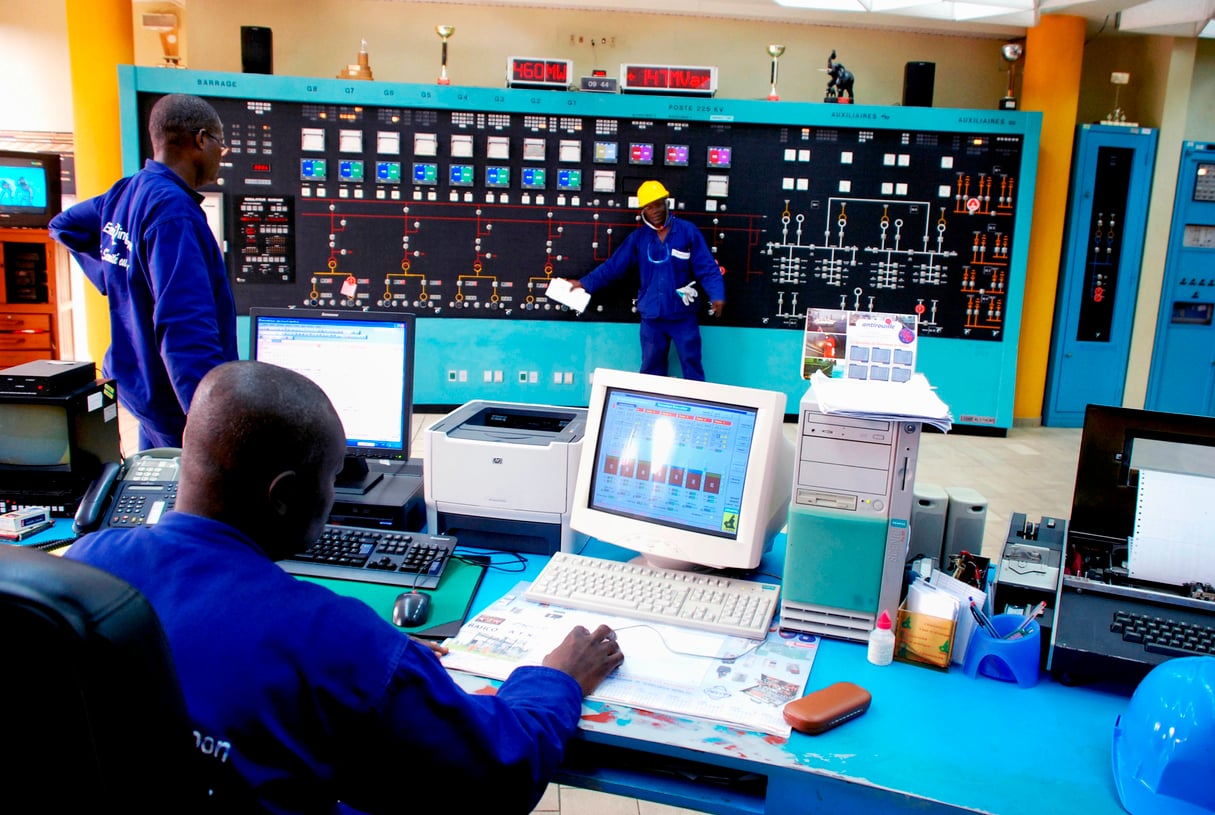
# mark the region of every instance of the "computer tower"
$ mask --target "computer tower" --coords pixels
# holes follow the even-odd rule
[[[894,617],[899,603],[908,548],[915,473],[921,427],[918,422],[851,417],[821,413],[810,390],[801,401],[794,480],[788,521],[780,625],[784,629],[864,642],[883,608]]]

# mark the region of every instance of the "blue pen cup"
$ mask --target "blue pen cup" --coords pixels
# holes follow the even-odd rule
[[[1036,685],[1039,679],[1040,643],[1041,632],[1037,620],[1033,620],[1024,630],[1023,635],[1016,639],[1004,639],[994,638],[980,626],[975,626],[968,644],[964,664],[964,674],[972,677],[979,674],[1006,682],[1016,682],[1019,687],[1026,688]],[[993,617],[991,621],[994,628],[1002,637],[1013,631],[1024,622],[1025,616],[1018,614],[1001,614]]]

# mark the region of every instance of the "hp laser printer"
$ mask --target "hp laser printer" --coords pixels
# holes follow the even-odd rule
[[[570,529],[571,504],[586,424],[587,409],[475,400],[461,406],[427,429],[427,441],[423,474],[428,526],[430,533],[456,535],[462,545],[538,554],[577,550],[586,537]]]

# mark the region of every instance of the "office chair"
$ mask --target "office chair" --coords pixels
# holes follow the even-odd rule
[[[201,755],[197,750],[177,677],[160,623],[145,598],[127,583],[92,566],[18,546],[0,545],[0,792],[0,812],[73,812],[170,813],[200,811],[205,791],[199,771]]]

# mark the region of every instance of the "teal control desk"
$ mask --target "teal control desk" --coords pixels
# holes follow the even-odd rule
[[[1044,675],[1037,686],[1027,689],[985,677],[968,678],[957,665],[948,672],[898,662],[882,668],[869,664],[863,644],[824,639],[819,647],[807,685],[807,693],[846,679],[871,691],[873,701],[867,714],[816,737],[794,732],[789,739],[738,730],[732,726],[586,700],[580,738],[573,743],[557,782],[714,813],[723,813],[967,812],[1036,815],[1043,812],[1123,813],[1113,782],[1110,756],[1113,724],[1129,700],[1124,694],[1088,687],[1065,687]],[[544,558],[531,557],[525,574],[488,571],[469,612],[474,614],[541,570]],[[612,559],[626,559],[631,553],[593,540],[582,553]],[[783,534],[759,570],[779,577],[783,561]],[[459,674],[456,679],[470,691],[485,687],[489,681]]]
[[[1037,686],[1027,689],[985,677],[969,678],[956,666],[948,672],[896,662],[886,668],[869,665],[862,644],[825,640],[820,644],[807,685],[807,693],[845,679],[870,690],[873,703],[866,714],[818,737],[794,733],[787,739],[738,729],[730,725],[585,700],[580,737],[572,743],[556,782],[714,813],[837,813],[848,812],[987,813],[1037,815],[1042,812],[1122,813],[1113,782],[1110,754],[1113,724],[1129,700],[1124,694],[1091,687],[1065,687],[1044,675]],[[537,576],[545,558],[526,555],[525,572],[488,569],[475,596],[470,612],[472,616],[511,590],[517,582]],[[632,553],[593,540],[582,553],[623,560]],[[782,574],[783,535],[761,565],[761,573]],[[24,542],[28,546],[70,535],[69,521]],[[474,692],[496,683],[466,674],[452,673],[461,686]]]

